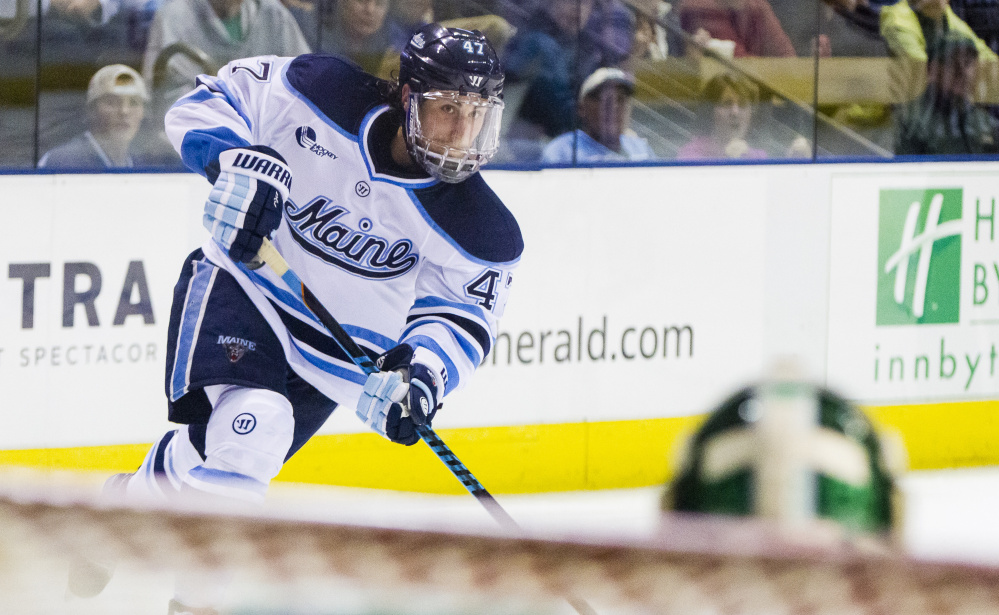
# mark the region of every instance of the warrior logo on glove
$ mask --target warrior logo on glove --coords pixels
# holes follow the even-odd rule
[[[432,369],[422,363],[413,361],[414,349],[406,344],[400,344],[376,358],[375,364],[381,371],[369,375],[355,413],[370,428],[390,440],[407,445],[415,444],[419,439],[415,427],[430,424],[440,406],[437,400],[441,397],[442,393],[438,386],[438,379]]]
[[[221,153],[216,166],[205,169],[211,179],[214,175],[214,186],[205,205],[204,225],[235,262],[250,262],[261,246],[263,238],[270,236],[279,227],[283,214],[283,203],[288,199],[292,177],[283,158],[275,149],[263,146],[227,149]]]
[[[256,155],[246,150],[238,148],[230,151],[237,153],[230,167],[244,169],[266,181],[275,180],[283,184],[290,192],[292,175],[287,169],[272,158]],[[283,161],[280,155],[272,150],[271,154]],[[225,154],[220,157],[220,162]]]

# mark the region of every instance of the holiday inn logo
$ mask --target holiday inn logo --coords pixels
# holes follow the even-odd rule
[[[897,325],[958,323],[960,292],[962,189],[882,190],[880,194],[878,240],[878,277],[876,325]]]

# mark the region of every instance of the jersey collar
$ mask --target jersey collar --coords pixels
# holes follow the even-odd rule
[[[362,120],[360,128],[360,151],[369,174],[372,180],[381,181],[411,189],[428,187],[438,183],[437,179],[426,175],[416,178],[406,178],[379,170],[375,164],[375,159],[372,155],[370,140],[372,129],[378,119],[390,110],[389,105],[383,104],[371,110]],[[378,147],[388,147],[388,144],[377,143]]]

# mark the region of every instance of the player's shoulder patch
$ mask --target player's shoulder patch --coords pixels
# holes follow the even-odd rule
[[[516,261],[523,251],[524,245],[519,225],[513,215],[481,177],[477,174],[458,184],[440,182],[428,187],[413,190],[424,210],[438,228],[463,250],[475,258],[491,262],[502,263]]]
[[[378,87],[379,79],[365,72],[353,62],[337,56],[324,54],[306,54],[297,57],[290,63],[286,74],[288,83],[332,121],[349,133],[357,135],[362,120],[372,108],[382,103],[382,95]]]

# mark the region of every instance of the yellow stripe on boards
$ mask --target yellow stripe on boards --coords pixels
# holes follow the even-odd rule
[[[678,442],[704,419],[704,415],[689,417],[438,430],[442,439],[490,492],[503,494],[631,488],[663,484],[670,476]],[[429,447],[422,443],[406,448],[370,433],[316,436],[286,464],[278,476],[277,481],[447,494],[464,494],[464,488]],[[984,401],[874,407],[863,408],[877,423],[898,432],[906,443],[910,469],[923,470],[999,464],[999,401]],[[92,447],[0,451],[0,465],[23,466],[49,470],[100,471],[110,473],[136,470],[151,446],[147,444]]]
[[[43,470],[104,471],[112,473],[136,470],[142,462],[152,444],[127,444],[89,447],[40,449],[8,450],[0,451],[0,465],[27,467]]]
[[[872,407],[863,408],[875,422],[896,430],[904,440],[909,460],[909,470],[924,470],[999,465],[999,400],[986,401],[942,403]]]
[[[516,426],[439,430],[438,434],[454,453],[489,491],[495,493],[526,493],[639,487],[663,483],[667,477],[668,455],[683,428],[701,421],[701,416],[627,421]],[[421,443],[411,447],[401,447],[372,434],[317,436],[287,463],[277,480],[448,494],[464,493],[464,488],[429,448]]]

